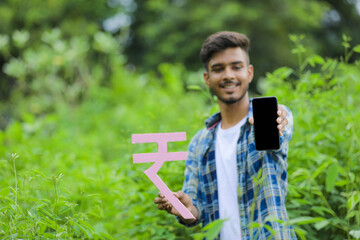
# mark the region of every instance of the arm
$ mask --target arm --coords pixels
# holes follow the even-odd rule
[[[159,204],[158,207],[161,210],[165,210],[171,214],[175,215],[179,222],[187,226],[193,226],[197,225],[200,221],[201,217],[201,203],[200,199],[201,195],[198,188],[199,182],[199,163],[197,160],[196,148],[200,134],[199,132],[192,140],[189,145],[188,152],[188,159],[186,160],[185,179],[183,186],[183,191],[175,192],[174,194],[184,205],[193,215],[196,219],[195,220],[189,219],[185,219],[181,218],[181,216],[165,197],[159,192],[159,198],[155,198],[154,203]]]

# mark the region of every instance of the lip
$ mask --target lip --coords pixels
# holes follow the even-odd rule
[[[241,83],[240,82],[236,82],[232,81],[230,82],[224,82],[220,84],[219,83],[219,87],[225,90],[231,90],[241,85]]]

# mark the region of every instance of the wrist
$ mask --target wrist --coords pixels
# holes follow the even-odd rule
[[[194,217],[196,219],[185,219],[181,217],[180,217],[182,222],[186,223],[187,224],[191,224],[197,221],[198,219],[199,213],[197,209],[193,204],[189,209],[189,210]]]

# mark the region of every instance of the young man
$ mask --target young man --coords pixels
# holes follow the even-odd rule
[[[165,210],[176,216],[181,223],[187,226],[193,226],[201,222],[204,226],[217,219],[226,219],[220,233],[220,239],[272,239],[296,239],[293,228],[285,223],[288,219],[285,204],[287,189],[287,158],[288,144],[292,135],[293,121],[291,111],[285,106],[279,106],[277,123],[280,131],[280,150],[258,151],[255,148],[251,98],[248,97],[248,87],[253,78],[254,69],[250,62],[248,53],[250,41],[244,34],[233,32],[218,32],[208,37],[203,44],[200,55],[206,71],[203,75],[205,82],[212,92],[217,96],[220,112],[212,116],[205,122],[206,128],[198,132],[189,145],[185,174],[185,179],[182,191],[174,193],[196,218],[195,220],[185,220],[161,193],[154,201],[160,210]],[[260,172],[263,180],[258,180]],[[250,224],[254,222],[259,224]]]

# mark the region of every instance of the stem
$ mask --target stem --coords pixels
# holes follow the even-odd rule
[[[55,212],[57,216],[58,214],[58,210],[57,206],[58,202],[58,194],[57,185],[57,181],[56,177],[53,178],[54,182],[55,198]]]
[[[16,160],[17,156],[15,155],[13,155],[13,164],[15,179],[15,205],[17,205],[17,201],[18,189],[17,174],[16,169]]]
[[[298,55],[298,59],[299,71],[299,79],[303,78],[302,77],[302,70],[303,72],[302,65],[302,58],[301,53],[296,54]]]
[[[345,63],[349,62],[348,61],[348,57],[347,54],[348,56],[347,52],[347,48],[345,45],[345,51],[344,56],[345,54],[344,59]]]

